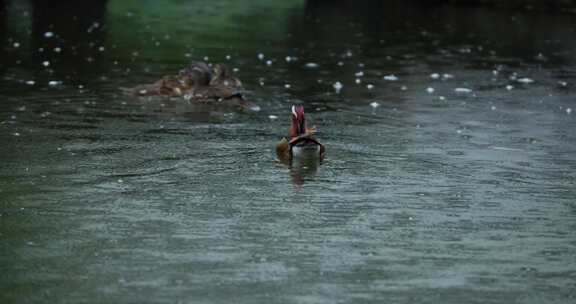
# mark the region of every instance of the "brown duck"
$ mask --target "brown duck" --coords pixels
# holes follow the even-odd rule
[[[201,103],[218,103],[230,105],[239,105],[256,111],[260,109],[258,106],[246,100],[242,94],[243,88],[241,81],[235,77],[228,67],[223,64],[216,64],[212,67],[203,62],[193,62],[190,66],[180,71],[178,75],[168,75],[153,83],[140,85],[129,89],[123,89],[125,93],[134,96],[182,97],[192,102]]]
[[[306,158],[318,158],[321,162],[325,155],[325,148],[314,136],[316,132],[316,128],[307,128],[304,110],[303,106],[292,106],[291,121],[288,137],[283,138],[276,146],[276,152],[279,159],[280,160],[285,163],[291,163],[293,159]]]

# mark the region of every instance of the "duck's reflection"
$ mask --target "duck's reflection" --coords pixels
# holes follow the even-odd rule
[[[308,157],[303,157],[292,159],[292,160],[279,157],[279,161],[286,166],[289,170],[290,177],[293,185],[298,188],[303,185],[307,181],[314,180],[320,166],[321,166],[322,162],[318,157],[312,155]]]

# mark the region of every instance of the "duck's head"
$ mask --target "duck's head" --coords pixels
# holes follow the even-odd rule
[[[239,79],[235,77],[231,69],[227,66],[223,64],[215,64],[213,67],[214,76],[210,82],[210,85],[215,86],[222,86],[230,88],[238,89],[242,89],[242,84]]]
[[[204,62],[192,62],[189,67],[184,69],[180,71],[179,76],[181,79],[185,81],[188,85],[193,86],[204,86],[208,85],[210,81],[213,77],[212,69]]]
[[[222,64],[218,63],[220,64],[216,64],[213,66],[213,70],[216,78],[227,78],[232,76],[232,74],[230,70],[226,65]]]
[[[292,122],[291,127],[289,133],[290,138],[296,137],[302,135],[306,133],[306,122],[305,118],[304,107],[301,105],[295,105],[293,106],[292,107],[292,112],[291,114],[292,118]]]

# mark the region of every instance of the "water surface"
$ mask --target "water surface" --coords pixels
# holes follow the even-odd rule
[[[576,56],[574,15],[503,11],[484,8],[417,5],[411,2],[295,1],[193,1],[110,1],[103,4],[68,3],[65,10],[36,1],[2,1],[0,88],[0,294],[1,303],[468,303],[572,303],[576,294],[576,153]],[[234,67],[248,90],[247,95],[263,109],[257,113],[226,107],[192,105],[182,100],[134,99],[121,95],[118,88],[149,82],[184,67],[190,60],[205,60]],[[290,104],[304,103],[310,123],[318,127],[318,138],[327,146],[327,159],[322,165],[288,168],[275,160],[274,143],[287,132]],[[333,86],[338,81],[343,87],[338,93]]]

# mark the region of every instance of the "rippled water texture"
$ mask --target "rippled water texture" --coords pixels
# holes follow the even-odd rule
[[[2,0],[0,36],[0,303],[573,303],[576,292],[576,16],[485,8],[418,5],[411,1],[175,1],[27,1]],[[181,100],[135,99],[120,95],[118,88],[156,80],[185,66],[190,60],[205,60],[235,67],[247,90],[246,95],[263,109],[257,113],[230,107],[199,106]],[[274,145],[288,131],[290,104],[302,103],[328,154],[323,165],[303,164],[289,168],[275,160]]]

